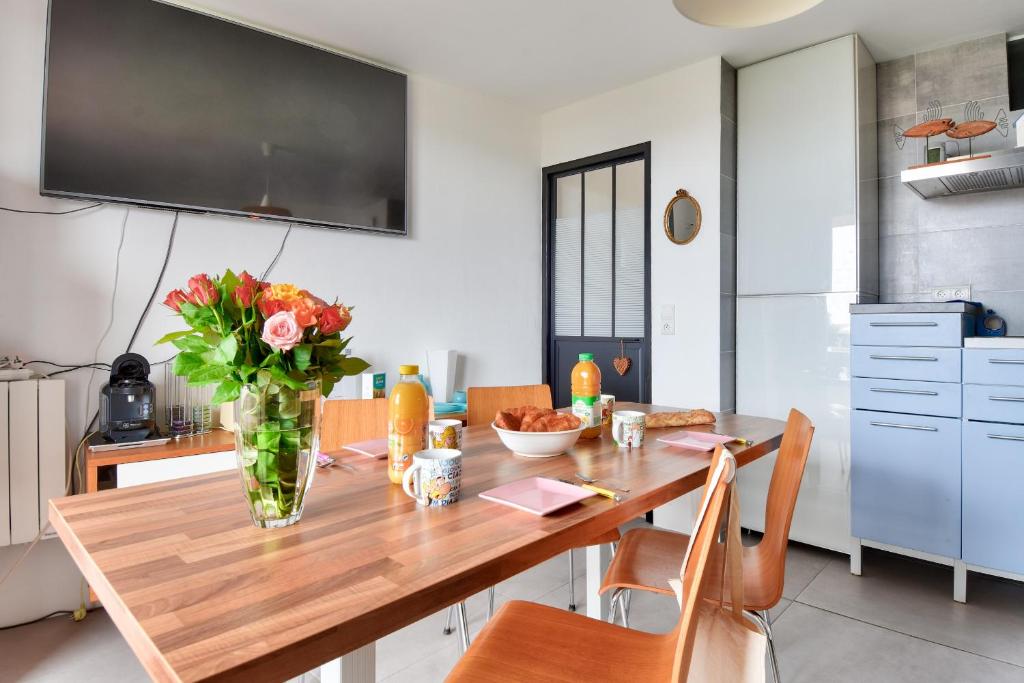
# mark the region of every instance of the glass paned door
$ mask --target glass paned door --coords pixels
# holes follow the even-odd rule
[[[591,351],[602,370],[602,388],[622,401],[649,401],[650,386],[649,301],[649,145],[640,146],[545,169],[545,204],[546,290],[545,377],[552,386],[556,405],[569,405],[569,374],[579,352]],[[624,353],[631,361],[630,371],[620,376],[610,361]]]

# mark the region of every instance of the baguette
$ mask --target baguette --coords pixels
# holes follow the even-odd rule
[[[709,424],[714,424],[716,419],[713,413],[703,409],[697,409],[689,411],[654,413],[645,416],[645,424],[647,428],[682,427]]]

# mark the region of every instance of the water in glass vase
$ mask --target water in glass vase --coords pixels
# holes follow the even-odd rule
[[[259,527],[272,528],[287,526],[299,520],[316,468],[321,408],[320,381],[312,381],[300,390],[272,382],[263,386],[246,385],[235,405],[236,419],[235,429],[237,462],[253,522]]]

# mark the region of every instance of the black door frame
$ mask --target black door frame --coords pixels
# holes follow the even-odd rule
[[[542,335],[543,355],[543,381],[551,386],[551,372],[554,365],[554,346],[552,317],[553,307],[551,236],[550,228],[552,220],[551,185],[557,177],[578,172],[593,170],[629,161],[644,160],[644,267],[645,271],[644,292],[645,322],[644,340],[641,347],[646,354],[640,396],[640,402],[651,403],[652,360],[651,347],[651,279],[650,257],[651,253],[651,142],[646,142],[583,158],[542,168],[542,199],[543,307]],[[590,339],[608,339],[582,336],[574,339],[582,341]]]

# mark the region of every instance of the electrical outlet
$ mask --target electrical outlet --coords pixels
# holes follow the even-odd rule
[[[971,285],[958,285],[956,286],[945,286],[934,288],[932,291],[933,300],[942,302],[953,300],[971,300]]]

